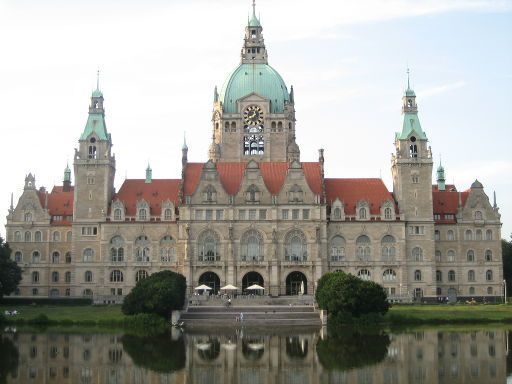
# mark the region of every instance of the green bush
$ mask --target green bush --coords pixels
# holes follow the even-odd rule
[[[153,274],[147,278],[140,280],[132,290],[125,298],[122,307],[122,312],[127,315],[132,315],[140,313],[152,313],[168,318],[172,311],[182,309],[185,301],[186,283],[186,278],[182,275],[168,270]]]
[[[387,296],[382,286],[374,282],[368,281],[364,281],[352,275],[341,272],[334,272],[323,275],[318,282],[318,286],[315,297],[319,306],[338,318],[351,317],[359,318],[363,315],[376,314],[385,314],[389,308],[389,304],[387,300]]]
[[[30,319],[28,322],[32,324],[49,324],[50,322],[50,320],[47,315],[41,313],[34,318]]]

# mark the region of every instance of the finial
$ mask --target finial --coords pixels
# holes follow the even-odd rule
[[[188,147],[186,143],[186,133],[184,130],[183,139],[183,143],[182,150],[188,150]]]
[[[13,211],[14,210],[13,203],[13,194],[11,191],[11,196],[10,207],[10,211]]]
[[[98,68],[97,73],[97,85],[96,90],[100,91],[99,90],[99,82],[100,72]]]
[[[493,191],[493,208],[496,209],[497,207],[496,192],[497,191]],[[11,204],[12,206],[12,203]]]
[[[255,17],[255,6],[256,8],[255,0],[253,0],[253,5],[252,3],[253,11],[253,17]]]
[[[411,69],[407,68],[407,89],[410,89],[410,70]]]

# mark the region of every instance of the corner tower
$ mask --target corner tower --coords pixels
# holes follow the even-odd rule
[[[209,152],[209,158],[213,161],[239,162],[252,160],[261,161],[282,161],[299,160],[300,155],[295,140],[295,113],[293,95],[293,89],[289,92],[283,78],[268,63],[268,56],[263,37],[261,24],[256,14],[254,0],[252,15],[248,20],[245,30],[244,42],[241,52],[241,63],[228,77],[219,94],[215,86],[212,122],[212,141]]]
[[[84,130],[79,140],[79,149],[75,149],[74,164],[75,183],[74,196],[74,221],[101,221],[106,217],[114,190],[115,159],[111,152],[112,144],[111,136],[107,131],[105,120],[105,112],[103,104],[104,99],[98,83],[96,90],[92,92],[87,122]]]

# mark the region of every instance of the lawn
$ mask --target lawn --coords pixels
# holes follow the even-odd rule
[[[512,306],[503,304],[491,305],[472,305],[460,304],[454,305],[445,304],[441,305],[397,305],[392,307],[385,318],[392,323],[399,322],[407,323],[408,322],[415,323],[417,322],[426,323],[430,322],[435,323],[455,323],[460,322],[469,323],[473,322],[477,323],[486,322],[512,322]]]

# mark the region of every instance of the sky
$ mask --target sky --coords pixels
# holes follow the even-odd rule
[[[280,73],[288,87],[294,86],[297,123],[296,130],[302,161],[317,161],[319,148],[325,148],[326,177],[381,177],[391,191],[390,162],[395,132],[402,128],[401,99],[406,83],[406,68],[411,68],[411,84],[417,95],[420,121],[432,148],[436,169],[441,159],[448,182],[465,191],[476,178],[482,182],[490,199],[495,190],[503,224],[501,237],[509,239],[512,232],[512,151],[507,137],[512,133],[512,0],[315,0],[257,0],[257,12],[261,18],[270,65]],[[220,88],[229,72],[239,64],[245,24],[251,8],[251,0],[0,0],[0,130],[3,178],[0,187],[0,236],[5,237],[5,218],[13,192],[15,205],[22,192],[25,175],[35,173],[37,187],[61,185],[66,164],[72,165],[74,149],[85,126],[91,93],[96,85],[96,71],[100,69],[100,87],[104,93],[107,128],[112,135],[117,165],[115,184],[118,190],[125,178],[143,178],[149,161],[155,178],[179,178],[181,173],[181,146],[186,132],[190,161],[206,162],[210,136],[214,85]]]

